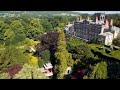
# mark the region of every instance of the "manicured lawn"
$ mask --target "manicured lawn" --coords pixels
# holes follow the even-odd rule
[[[85,43],[83,40],[75,38],[70,38],[70,39],[67,43],[71,46],[76,47],[74,46],[78,46],[82,43]]]

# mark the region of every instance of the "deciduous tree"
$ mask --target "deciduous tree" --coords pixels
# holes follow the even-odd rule
[[[28,63],[28,59],[29,60],[26,54],[24,53],[23,55],[23,52],[18,48],[11,46],[7,46],[9,47],[5,47],[0,50],[0,72],[7,69],[9,66],[16,64],[25,65],[23,64]]]
[[[7,73],[1,73],[0,75],[0,79],[10,79],[10,75]]]
[[[39,68],[31,66],[27,64],[25,64],[21,70],[22,71],[20,71],[15,75],[13,79],[48,79],[40,70]]]
[[[30,24],[29,27],[29,31],[28,29],[27,35],[28,37],[34,40],[38,40],[42,35],[44,33],[42,25],[40,23],[39,19],[33,18],[33,19]]]

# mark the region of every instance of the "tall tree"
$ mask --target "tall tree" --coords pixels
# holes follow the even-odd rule
[[[108,78],[107,75],[107,63],[103,61],[98,63],[95,65],[95,66],[93,70],[90,78],[93,79],[107,79]]]
[[[4,21],[0,21],[0,38],[2,41],[4,33],[3,28],[4,23],[5,25]]]
[[[13,39],[14,41],[15,34],[12,30],[8,29],[7,29],[4,34],[4,37],[5,45],[9,45],[12,44]]]
[[[25,28],[22,24],[20,20],[16,20],[12,22],[10,26],[12,31],[15,33],[15,36],[12,42],[12,44],[15,44],[19,42],[24,40],[26,36],[25,33],[25,31],[26,33]]]
[[[48,50],[43,51],[41,52],[41,56],[45,63],[51,62],[50,61],[50,51]]]
[[[37,40],[39,39],[44,32],[43,29],[42,25],[40,23],[39,19],[35,18],[34,17],[29,26],[30,27],[27,33],[27,36],[32,39]]]
[[[29,54],[27,55],[29,59],[29,65],[36,67],[38,67],[38,58],[32,55],[33,54]]]
[[[4,34],[7,30],[8,29],[10,28],[8,24],[7,25],[4,21],[0,21],[0,41],[5,41],[4,40]],[[1,43],[2,42],[0,42],[0,43]]]
[[[54,52],[56,49],[58,39],[59,33],[57,32],[47,32],[47,34],[43,35],[41,39],[41,44],[43,45],[45,49],[48,49],[52,52]],[[38,44],[38,46],[39,46],[39,45]]]
[[[64,74],[68,66],[72,66],[73,65],[73,61],[71,55],[71,53],[70,55],[66,49],[66,46],[65,35],[63,31],[61,30],[57,31],[59,32],[59,34],[57,46],[57,51],[55,53],[56,61],[55,70],[57,74],[57,78],[63,78],[64,76]]]
[[[53,28],[50,22],[49,21],[44,19],[44,20],[41,21],[41,25],[42,25],[45,32],[48,32],[53,31]]]
[[[18,48],[11,46],[7,46],[9,47],[5,47],[0,50],[0,72],[6,69],[10,66],[16,64],[25,65],[23,64],[28,63],[28,59],[29,60],[27,56],[25,55],[27,54],[23,54],[23,52]]]

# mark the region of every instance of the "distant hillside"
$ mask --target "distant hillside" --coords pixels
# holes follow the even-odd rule
[[[29,13],[31,13],[33,15],[45,16],[50,15],[68,15],[75,16],[80,14],[78,12],[66,11],[29,11]]]
[[[38,15],[36,16],[41,15],[46,15],[44,16],[49,15],[74,15],[72,16],[76,15],[80,15],[79,14],[78,12],[68,11],[0,11],[1,15],[3,12],[4,14],[7,13],[14,14],[12,13],[16,14],[27,13],[25,14],[36,15],[34,16]]]

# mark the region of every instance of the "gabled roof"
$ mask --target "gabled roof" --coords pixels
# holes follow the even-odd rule
[[[53,68],[53,67],[51,63],[47,63],[42,66],[46,69],[50,69]]]

